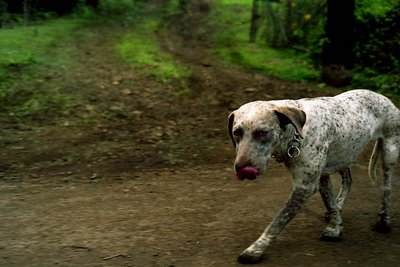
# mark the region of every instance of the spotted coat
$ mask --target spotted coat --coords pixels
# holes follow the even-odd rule
[[[255,169],[254,173],[261,174],[265,172],[269,161],[273,157],[283,162],[292,174],[293,189],[286,204],[257,240],[243,252],[238,258],[241,263],[252,263],[260,261],[265,250],[314,193],[319,191],[327,209],[328,224],[322,235],[322,239],[330,241],[340,239],[343,227],[341,211],[352,182],[350,166],[358,155],[371,140],[376,140],[369,166],[369,175],[374,180],[378,159],[383,161],[384,187],[384,195],[375,230],[382,232],[390,231],[388,210],[391,185],[391,174],[398,158],[400,146],[400,112],[388,98],[368,90],[359,89],[346,92],[334,97],[324,97],[294,100],[256,101],[245,104],[230,114],[228,121],[228,130],[236,149],[235,168],[239,175],[246,167]],[[342,177],[342,186],[336,199],[329,175],[338,171]],[[291,145],[297,147],[301,153],[292,158],[288,156],[288,149]],[[299,141],[293,142],[296,133],[300,136]]]

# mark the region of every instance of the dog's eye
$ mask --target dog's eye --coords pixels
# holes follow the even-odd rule
[[[239,129],[235,129],[233,132],[233,136],[236,138],[241,138],[243,134],[243,133],[242,129],[238,128]]]
[[[257,139],[266,139],[268,135],[268,131],[262,130],[258,130],[254,132],[254,137]]]

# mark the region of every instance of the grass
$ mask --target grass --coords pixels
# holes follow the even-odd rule
[[[27,118],[39,118],[50,114],[54,115],[60,113],[63,107],[68,104],[69,97],[61,93],[59,86],[51,86],[43,80],[43,73],[49,74],[57,70],[62,73],[61,68],[68,64],[69,58],[57,53],[57,48],[63,45],[63,42],[71,36],[81,24],[81,20],[75,19],[59,19],[48,21],[39,25],[17,27],[13,28],[0,30],[0,110],[16,120],[18,122],[26,121]]]
[[[190,72],[176,63],[172,57],[159,46],[156,32],[162,19],[160,14],[150,14],[155,8],[148,13],[131,2],[133,1],[124,0],[124,13],[107,14],[116,8],[120,8],[119,4],[106,8],[97,14],[93,14],[88,11],[84,18],[78,13],[70,17],[46,21],[34,26],[24,26],[7,29],[0,29],[0,109],[2,118],[10,119],[20,123],[31,121],[39,121],[43,118],[55,118],[74,113],[74,108],[83,101],[82,97],[79,92],[70,92],[64,83],[65,79],[70,79],[73,75],[76,63],[74,58],[77,47],[75,39],[84,35],[86,39],[98,33],[95,28],[114,23],[116,29],[122,29],[123,35],[114,42],[114,51],[126,62],[132,67],[133,71],[139,70],[140,74],[162,83],[173,82],[175,90],[172,94],[184,94],[188,91],[184,83]],[[113,5],[114,1],[102,1],[102,5]]]
[[[215,2],[210,17],[209,29],[219,29],[213,36],[213,40],[217,47],[214,53],[225,61],[248,68],[256,70],[264,74],[286,80],[298,82],[320,82],[320,70],[314,67],[308,54],[299,52],[289,49],[274,49],[268,46],[268,45],[262,36],[266,29],[259,29],[258,38],[257,43],[249,43],[249,34],[252,4],[252,0],[223,0]],[[353,72],[352,88],[368,88],[383,93],[392,97],[400,95],[398,71],[385,74],[379,73],[356,66]],[[383,17],[399,0],[379,0],[375,1],[359,0],[357,2],[359,6],[356,10],[356,16],[359,18],[367,14],[377,17]]]
[[[289,49],[274,49],[269,47],[264,40],[260,36],[263,30],[260,30],[257,43],[249,43],[249,32],[252,3],[250,0],[244,1],[230,1],[224,0],[214,4],[214,8],[211,17],[211,22],[210,27],[215,27],[213,24],[222,24],[223,31],[216,32],[213,37],[214,41],[217,46],[215,53],[224,60],[228,62],[256,70],[264,74],[286,80],[299,82],[316,81],[319,79],[319,71],[314,68],[311,63],[306,54],[297,52]]]
[[[51,60],[46,53],[49,46],[57,42],[71,34],[80,24],[80,20],[62,19],[50,21],[41,25],[20,27],[0,30],[0,68],[5,72],[4,68],[20,66],[22,67],[31,65],[36,63],[47,62]]]
[[[256,44],[247,44],[240,47],[241,48],[235,47],[229,49],[223,48],[218,50],[218,55],[230,62],[252,69],[256,70],[264,74],[290,81],[316,81],[319,77],[319,72],[312,67],[305,55],[299,54],[292,50],[280,50],[264,48]]]
[[[134,30],[122,37],[120,42],[116,46],[117,51],[121,58],[128,63],[135,69],[144,70],[158,81],[163,83],[170,82],[174,80],[186,79],[190,74],[189,70],[180,66],[180,65],[176,63],[171,55],[162,51],[157,40],[156,31],[160,22],[158,18],[154,17],[146,17],[143,22],[136,26]]]

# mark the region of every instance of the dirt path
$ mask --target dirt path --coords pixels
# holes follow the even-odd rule
[[[91,89],[86,92],[88,106],[79,107],[76,112],[82,116],[96,116],[96,111],[109,108],[112,113],[109,117],[97,117],[94,124],[79,124],[67,121],[51,126],[3,129],[0,141],[3,148],[1,154],[2,170],[0,184],[0,266],[240,266],[236,261],[236,256],[255,239],[283,205],[291,188],[290,176],[282,165],[272,163],[267,174],[252,182],[238,182],[233,178],[232,163],[235,154],[226,134],[225,124],[228,113],[242,103],[256,99],[309,97],[327,93],[308,86],[284,82],[266,77],[250,71],[228,66],[209,56],[207,48],[197,39],[198,35],[184,34],[205,17],[200,13],[207,11],[201,8],[190,16],[175,18],[167,23],[168,34],[160,34],[161,45],[194,71],[189,84],[194,93],[188,96],[173,97],[167,92],[174,89],[167,85],[161,85],[131,71],[113,55],[108,46],[116,38],[110,31],[95,28],[91,39],[77,37],[75,49],[71,52],[77,61],[75,70],[64,81],[67,90]],[[316,194],[266,253],[265,260],[258,266],[397,266],[400,262],[400,212],[399,178],[395,178],[392,200],[393,232],[382,236],[370,230],[378,210],[381,193],[379,185],[374,186],[369,183],[366,170],[367,156],[362,155],[354,166],[355,183],[344,211],[345,229],[342,243],[326,243],[318,239],[324,228],[323,204]]]

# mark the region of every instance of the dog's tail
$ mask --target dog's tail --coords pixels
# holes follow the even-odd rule
[[[369,177],[372,182],[375,183],[377,178],[377,167],[378,159],[381,157],[383,148],[383,141],[382,139],[378,139],[375,144],[370,158],[368,170]]]

